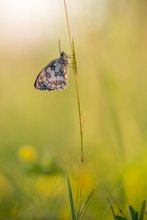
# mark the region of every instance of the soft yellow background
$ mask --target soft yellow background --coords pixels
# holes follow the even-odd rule
[[[80,141],[78,112],[74,80],[72,68],[69,68],[69,84],[65,91],[59,92],[46,92],[36,91],[33,86],[36,76],[45,65],[53,59],[59,56],[58,47],[58,40],[61,39],[61,47],[67,54],[71,54],[64,10],[63,1],[59,0],[52,1],[48,0],[0,0],[0,7],[0,165],[1,169],[0,178],[0,188],[1,194],[5,199],[4,205],[0,204],[1,216],[15,217],[19,215],[25,219],[29,216],[35,216],[30,219],[35,219],[36,205],[39,216],[48,216],[49,220],[53,215],[58,219],[69,219],[70,214],[66,177],[63,173],[51,175],[40,172],[40,174],[27,174],[26,169],[35,163],[39,164],[47,169],[53,161],[63,171],[73,177],[73,185],[79,173],[80,153]],[[77,1],[68,0],[67,3],[72,33],[74,37],[78,70],[78,78],[82,115],[84,122],[84,143],[85,171],[84,196],[90,192],[98,180],[98,187],[95,195],[87,212],[87,219],[101,219],[108,205],[105,184],[112,195],[116,196],[119,206],[127,212],[125,208],[130,203],[139,209],[141,203],[147,196],[147,95],[147,30],[146,1],[93,0]],[[110,219],[108,212],[104,219]],[[58,190],[51,185],[59,185]],[[16,190],[15,184],[20,187]],[[73,186],[76,194],[76,187]]]

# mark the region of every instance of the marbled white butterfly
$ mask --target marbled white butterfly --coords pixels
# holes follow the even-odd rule
[[[66,54],[62,51],[60,54],[60,57],[54,60],[45,66],[38,75],[35,81],[34,86],[36,89],[41,90],[49,90],[47,91],[55,90],[59,90],[64,89],[67,85],[67,80],[68,62],[68,58]]]

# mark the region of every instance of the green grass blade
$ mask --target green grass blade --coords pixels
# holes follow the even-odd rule
[[[145,199],[142,203],[139,217],[139,220],[143,220],[145,215],[146,204],[146,200]]]
[[[112,204],[110,206],[114,220],[116,220],[116,217]]]
[[[129,206],[129,209],[131,220],[139,220],[138,217],[138,212],[135,211],[132,206]]]
[[[110,208],[112,203],[113,203],[113,202],[112,198],[111,200],[108,204],[105,210],[101,219],[99,220],[104,220],[106,216],[106,215],[108,212]]]
[[[83,204],[81,208],[78,212],[77,217],[77,219],[82,218],[83,218],[86,212],[87,208],[88,205],[90,200],[94,194],[96,189],[95,187],[89,194],[87,198]]]
[[[68,190],[70,203],[71,212],[72,220],[76,220],[76,214],[74,206],[73,196],[72,191],[71,185],[69,177],[67,177],[68,186]]]
[[[115,216],[115,220],[127,220],[125,217],[119,216]]]

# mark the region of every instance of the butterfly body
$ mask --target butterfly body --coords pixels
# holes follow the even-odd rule
[[[42,70],[38,75],[35,81],[34,86],[36,89],[41,90],[49,90],[47,91],[58,90],[56,91],[63,89],[67,86],[67,80],[68,62],[68,58],[66,54],[62,51],[60,54],[60,57],[54,60],[45,66]]]

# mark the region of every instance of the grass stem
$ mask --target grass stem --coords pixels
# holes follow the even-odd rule
[[[64,7],[66,18],[67,25],[69,37],[70,45],[72,51],[72,39],[70,26],[69,21],[67,9],[66,2],[66,0],[64,0]]]
[[[75,80],[76,94],[78,109],[79,122],[80,130],[80,139],[81,157],[80,156],[81,160],[80,172],[78,185],[77,196],[77,209],[80,210],[81,208],[82,201],[82,197],[83,179],[83,170],[84,156],[84,152],[83,135],[82,117],[81,111],[80,98],[79,93],[79,89],[77,77],[78,73],[77,66],[75,50],[74,39],[72,35],[71,34],[71,30],[69,20],[68,12],[66,4],[66,0],[64,0],[64,7],[66,18],[67,25],[69,38],[71,50],[72,52],[72,59],[74,78]]]

